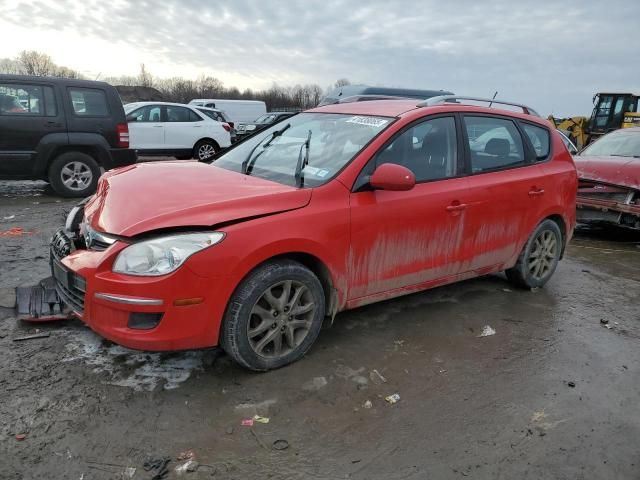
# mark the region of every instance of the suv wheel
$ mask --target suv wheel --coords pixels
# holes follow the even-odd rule
[[[308,268],[294,261],[277,261],[267,263],[253,271],[240,285],[234,294],[227,308],[221,334],[221,343],[226,352],[241,365],[254,371],[264,371],[281,367],[300,359],[309,349],[319,334],[324,316],[325,304],[324,292],[319,280]]]
[[[60,155],[53,161],[49,169],[49,181],[55,192],[64,197],[85,197],[94,193],[100,173],[100,168],[94,159],[90,156],[81,152],[68,152]]]
[[[505,272],[509,280],[519,287],[526,288],[533,288],[542,287],[552,276],[559,262],[562,248],[562,235],[558,224],[551,220],[543,220],[538,226],[530,237],[519,257],[515,266]]]
[[[201,140],[195,145],[193,157],[202,162],[208,162],[213,160],[213,156],[217,153],[219,148],[216,143],[210,140]]]

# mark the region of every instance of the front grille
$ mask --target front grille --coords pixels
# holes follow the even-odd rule
[[[56,290],[61,299],[76,312],[82,315],[84,312],[84,305],[85,291],[80,289],[76,283],[68,287],[56,279]],[[69,272],[71,277],[75,277],[75,280],[83,284],[85,283],[83,278],[72,272]]]
[[[597,199],[614,201],[620,203],[625,203],[629,195],[627,192],[579,192],[579,196],[581,197]]]
[[[69,238],[61,229],[53,236],[50,246],[50,264],[54,280],[57,293],[64,302],[76,312],[83,314],[84,310],[84,303],[86,287],[86,282],[84,278],[74,272],[67,269],[60,261],[75,249],[73,243]]]
[[[58,230],[52,238],[50,245],[52,252],[58,260],[63,258],[70,254],[73,250],[73,243],[71,240],[63,230]]]

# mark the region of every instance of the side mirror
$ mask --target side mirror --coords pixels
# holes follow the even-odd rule
[[[400,191],[406,191],[412,189],[415,185],[415,175],[408,169],[400,165],[390,163],[386,163],[377,167],[370,177],[369,182],[372,188],[379,190]]]
[[[129,115],[127,116],[126,117],[126,121],[129,122],[134,122],[136,121],[136,117],[132,116],[134,115]]]

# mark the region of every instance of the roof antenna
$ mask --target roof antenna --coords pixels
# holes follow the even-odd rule
[[[498,91],[495,91],[494,95],[493,95],[492,99],[493,101],[496,97],[498,93]],[[489,105],[489,107],[491,107],[493,102],[490,102]]]

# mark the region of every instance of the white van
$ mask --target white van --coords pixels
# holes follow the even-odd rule
[[[257,118],[266,113],[266,105],[264,101],[246,100],[207,99],[194,99],[189,102],[191,105],[217,109],[223,111],[233,123],[252,122]]]

